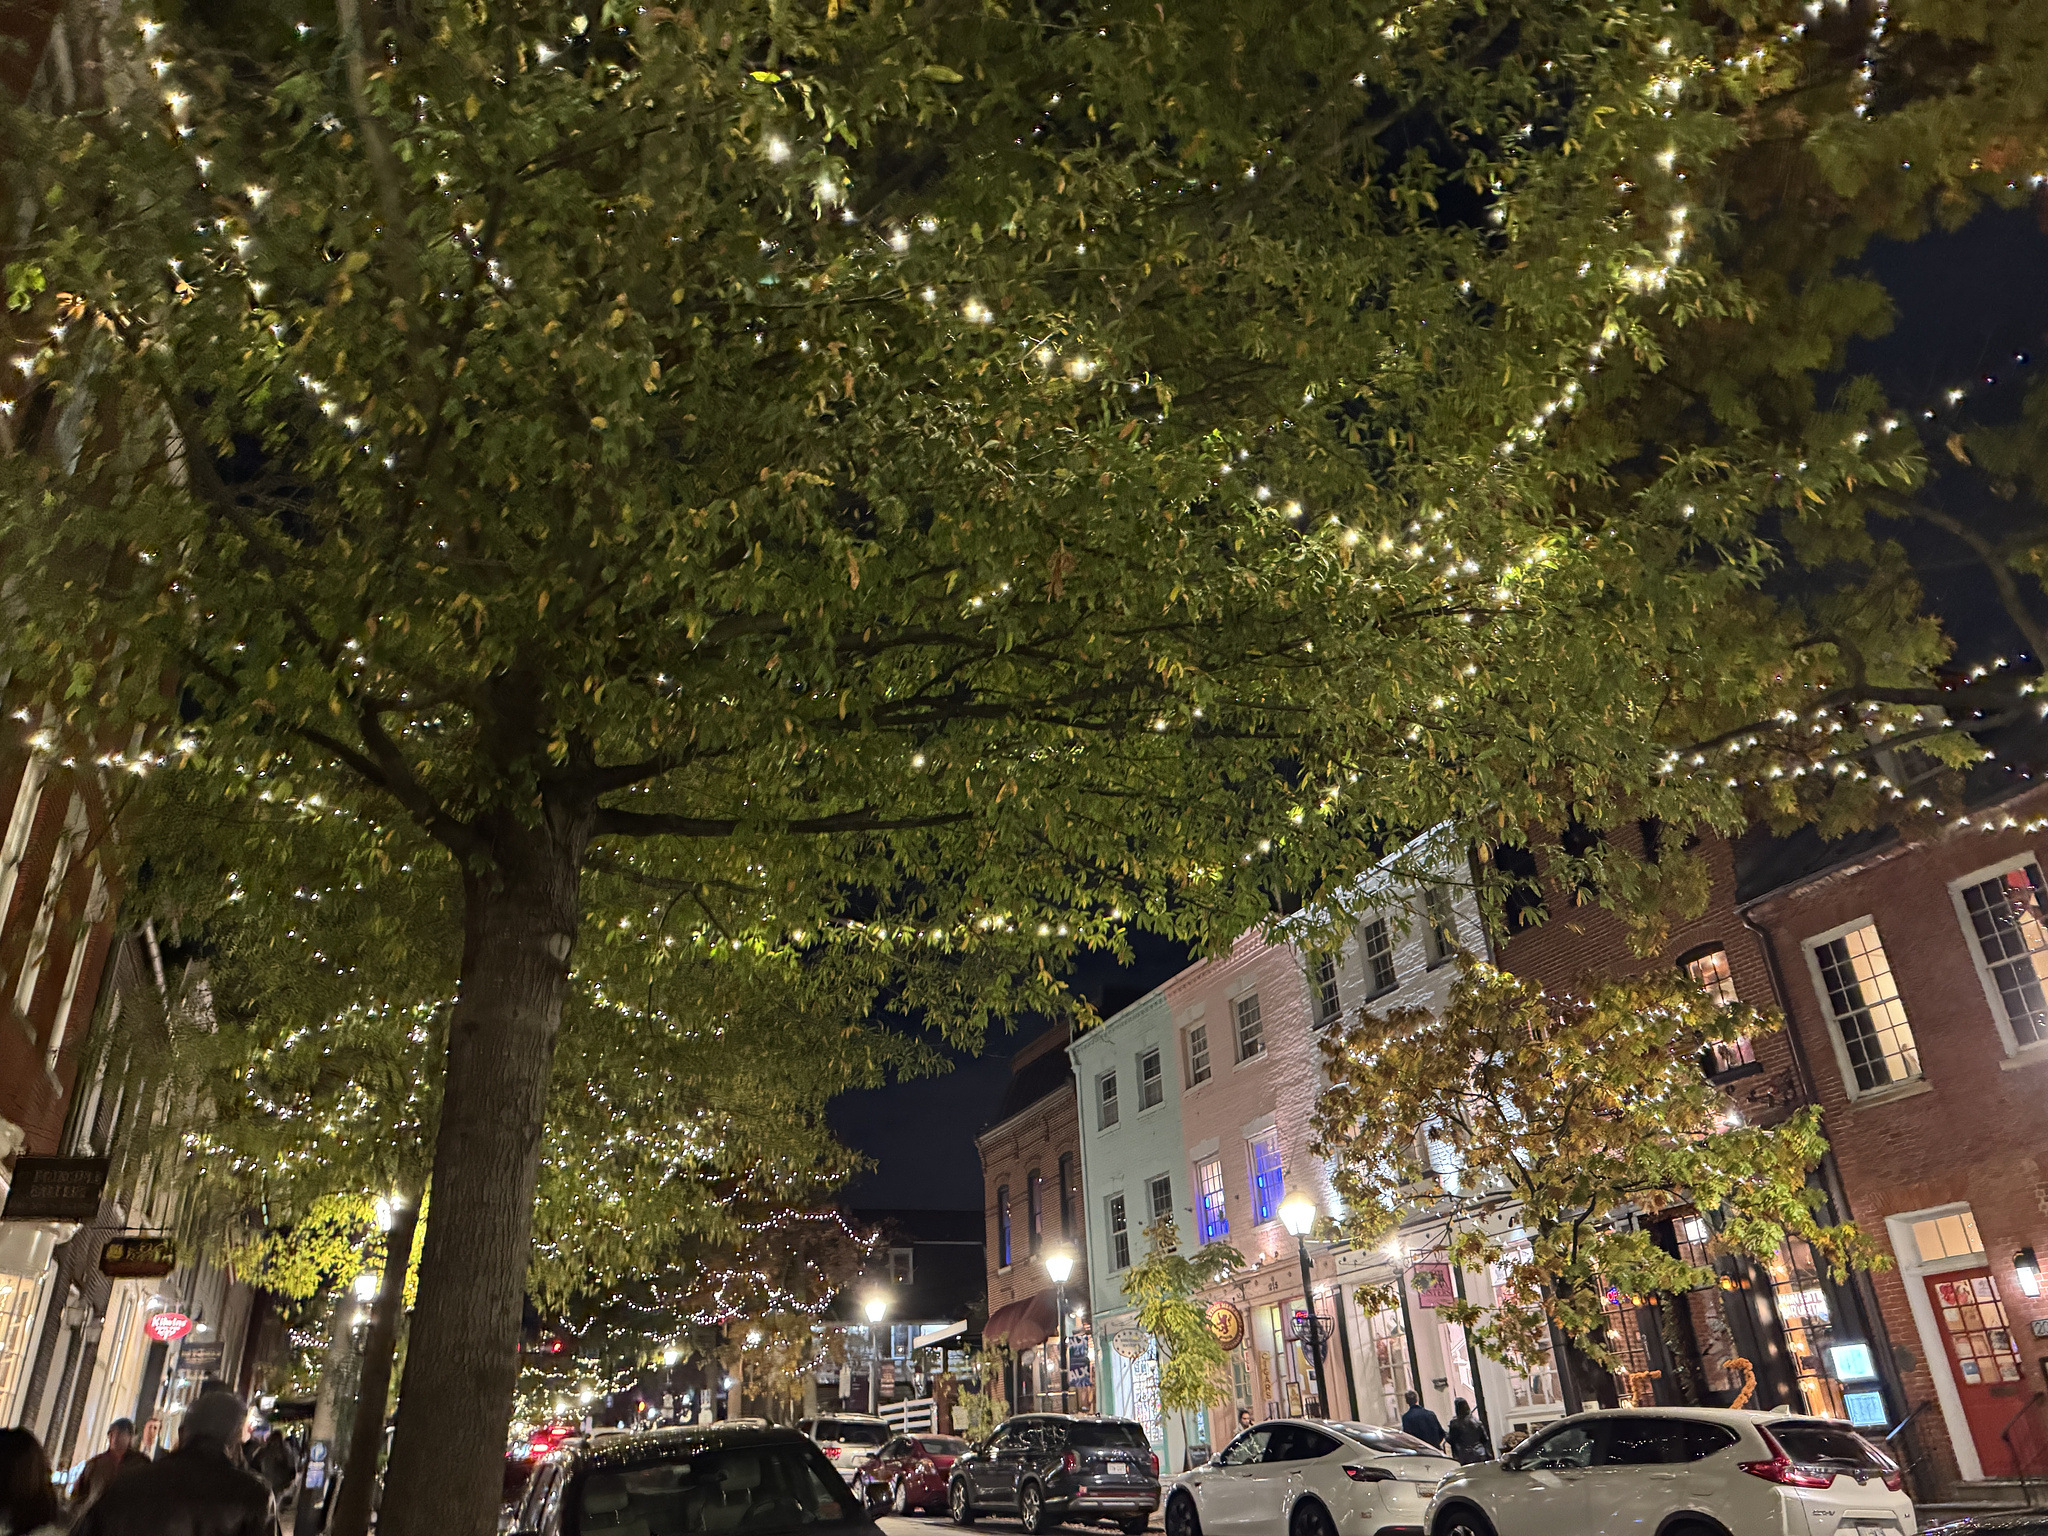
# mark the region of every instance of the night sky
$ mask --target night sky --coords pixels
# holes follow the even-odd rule
[[[1848,370],[1876,375],[1900,410],[1918,412],[1954,386],[1971,386],[1971,415],[2006,421],[2017,415],[2021,393],[2048,362],[2048,237],[2032,209],[1982,214],[1960,231],[1873,247],[1863,265],[1889,288],[1899,311],[1892,331],[1852,346]],[[944,1076],[844,1094],[834,1101],[829,1120],[844,1142],[877,1161],[875,1171],[851,1184],[844,1198],[852,1209],[979,1209],[983,1200],[973,1137],[992,1121],[1007,1079],[1010,1057],[1045,1026],[1041,1021],[992,1038],[979,1059],[954,1054],[955,1069]],[[1953,540],[1935,530],[1901,526],[1895,533],[1909,549],[1933,610],[1944,615],[1962,663],[2022,653],[1979,568]],[[1110,1011],[1125,1005],[1187,964],[1186,952],[1173,945],[1144,936],[1135,965],[1126,969],[1094,957],[1077,966],[1071,981]],[[1975,526],[1993,526],[2008,514],[1975,474],[1939,474],[1926,493]],[[1942,467],[1938,437],[1928,439],[1936,470]]]

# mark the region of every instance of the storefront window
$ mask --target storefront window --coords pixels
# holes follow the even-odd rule
[[[1783,1331],[1788,1358],[1796,1375],[1804,1411],[1821,1416],[1846,1417],[1846,1408],[1842,1388],[1828,1373],[1829,1348],[1836,1338],[1826,1291],[1822,1288],[1818,1264],[1807,1242],[1794,1236],[1762,1263],[1772,1282],[1774,1300]]]
[[[42,1280],[0,1272],[0,1419],[4,1421],[23,1378],[29,1355],[30,1333],[34,1323]]]

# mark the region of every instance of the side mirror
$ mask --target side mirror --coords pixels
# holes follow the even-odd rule
[[[1188,1464],[1190,1469],[1208,1464],[1213,1457],[1209,1446],[1197,1445],[1189,1447],[1187,1454]]]

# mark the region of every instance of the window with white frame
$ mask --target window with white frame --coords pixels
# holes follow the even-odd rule
[[[1919,1052],[1875,923],[1865,919],[1824,940],[1809,941],[1808,950],[1833,1022],[1841,1055],[1856,1092],[1871,1092],[1921,1077]]]
[[[1451,888],[1443,884],[1432,884],[1423,889],[1426,941],[1430,965],[1434,967],[1451,959],[1459,946],[1460,940]]]
[[[1131,1261],[1129,1236],[1124,1195],[1118,1193],[1108,1197],[1106,1205],[1111,1270],[1128,1269]]]
[[[1326,956],[1317,962],[1311,974],[1311,988],[1316,1028],[1325,1028],[1337,1021],[1341,1015],[1341,1005],[1338,977],[1338,962],[1336,956]]]
[[[1267,1131],[1249,1144],[1249,1169],[1255,1225],[1275,1219],[1285,1192],[1280,1146],[1277,1131]]]
[[[1201,1162],[1196,1169],[1197,1212],[1198,1234],[1203,1243],[1217,1240],[1229,1234],[1221,1158],[1217,1157]]]
[[[1100,1129],[1112,1128],[1118,1124],[1119,1116],[1118,1093],[1115,1071],[1102,1073],[1098,1080],[1098,1124]]]
[[[1983,1242],[1972,1211],[1967,1209],[1961,1212],[1917,1221],[1912,1224],[1912,1235],[1923,1264],[1977,1256],[1983,1253]]]
[[[1149,1219],[1154,1222],[1170,1218],[1173,1213],[1172,1185],[1170,1175],[1163,1174],[1150,1180],[1148,1186]]]
[[[1376,997],[1394,989],[1399,981],[1394,959],[1392,933],[1388,920],[1381,916],[1364,925],[1362,932],[1365,971],[1369,987],[1369,995]]]
[[[1242,1062],[1262,1054],[1264,1049],[1260,1001],[1255,992],[1238,999],[1235,1004],[1236,1038],[1236,1060]]]
[[[1208,1081],[1211,1075],[1211,1061],[1206,1024],[1199,1023],[1189,1027],[1186,1033],[1188,1060],[1189,1082],[1191,1087]]]
[[[1960,885],[1957,892],[1961,913],[1970,931],[1985,981],[2015,1047],[2048,1041],[2048,921],[2044,921],[2042,874],[2030,857],[2014,867]]]
[[[1152,1108],[1163,1102],[1163,1076],[1161,1052],[1156,1046],[1141,1053],[1137,1060],[1140,1091],[1139,1107],[1140,1111]]]

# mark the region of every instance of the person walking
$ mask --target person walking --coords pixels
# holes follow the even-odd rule
[[[204,1391],[184,1415],[177,1449],[163,1459],[117,1477],[72,1527],[72,1536],[155,1536],[173,1530],[184,1536],[267,1536],[273,1529],[272,1500],[265,1484],[238,1464],[247,1414],[243,1401],[230,1391]]]
[[[1493,1460],[1493,1452],[1485,1426],[1473,1413],[1469,1401],[1458,1397],[1454,1402],[1454,1416],[1445,1432],[1451,1454],[1463,1465]]]
[[[1443,1425],[1437,1415],[1423,1404],[1417,1392],[1410,1389],[1406,1394],[1407,1407],[1401,1418],[1401,1428],[1407,1434],[1439,1450],[1444,1448],[1446,1439]]]
[[[52,1482],[50,1465],[36,1436],[23,1428],[0,1429],[0,1536],[60,1536],[62,1510]]]
[[[106,1449],[86,1462],[73,1489],[73,1510],[82,1510],[122,1473],[149,1466],[151,1460],[136,1449],[133,1420],[124,1417],[117,1419],[109,1426]]]

